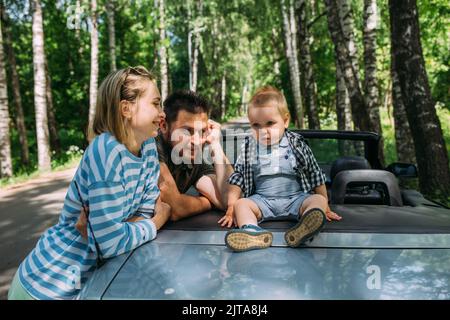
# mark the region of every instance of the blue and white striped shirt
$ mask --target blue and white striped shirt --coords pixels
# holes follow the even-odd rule
[[[36,246],[19,267],[19,279],[24,288],[36,299],[74,299],[96,266],[97,251],[92,234],[88,227],[88,240],[84,239],[75,228],[81,209],[81,203],[75,183],[78,185],[83,202],[89,206],[89,220],[103,258],[113,257],[129,251],[155,238],[157,232],[156,227],[150,219],[133,222],[124,222],[129,218],[136,215],[147,217],[153,212],[156,200],[159,195],[157,183],[159,176],[159,165],[155,142],[153,137],[142,144],[140,158],[132,154],[109,133],[104,133],[94,139],[86,150],[76,173],[69,187],[58,224],[47,230],[41,237]]]

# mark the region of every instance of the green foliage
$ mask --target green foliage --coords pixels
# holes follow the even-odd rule
[[[211,116],[223,122],[237,116],[241,107],[243,86],[247,84],[249,91],[244,101],[248,100],[257,87],[268,84],[276,86],[285,93],[289,106],[293,104],[288,68],[284,50],[283,31],[279,1],[265,0],[202,0],[202,13],[195,7],[196,1],[166,0],[166,24],[167,42],[160,44],[158,29],[159,24],[158,11],[153,0],[128,1],[117,0],[115,14],[116,55],[118,68],[134,65],[144,65],[159,75],[159,65],[157,52],[160,45],[168,46],[170,83],[171,91],[189,88],[188,31],[194,27],[202,27],[200,44],[198,78],[198,92],[206,96],[215,106]],[[70,29],[67,23],[73,13],[69,9],[75,5],[75,0],[42,0],[44,20],[45,46],[52,85],[56,119],[63,153],[53,157],[53,165],[59,165],[71,159],[65,152],[75,145],[83,149],[88,145],[85,134],[88,118],[90,62],[90,35],[88,30],[89,2],[83,1],[81,30]],[[450,55],[448,33],[449,6],[446,0],[418,1],[423,49],[432,92],[437,103],[448,151],[450,152],[450,120],[448,114],[450,108],[448,87],[450,75],[449,67]],[[15,50],[30,149],[31,165],[25,168],[20,163],[20,146],[16,128],[12,127],[12,144],[14,172],[19,175],[28,174],[35,171],[37,150],[35,132],[31,19],[30,11],[26,1],[6,0],[7,11],[11,21],[13,44]],[[314,74],[317,84],[320,120],[323,129],[336,129],[334,47],[330,39],[323,1],[315,1],[315,8],[309,8],[310,30],[312,37],[311,49]],[[386,107],[391,110],[390,93],[390,40],[387,1],[379,1],[380,24],[377,40],[378,77],[387,163],[395,161],[396,157],[393,123],[386,112]],[[108,49],[108,26],[103,0],[98,0],[98,7],[100,81],[109,73],[110,63]],[[354,0],[352,4],[359,58],[362,66],[362,0]],[[223,119],[219,119],[220,112],[221,80],[224,73],[227,81],[226,102],[226,112]],[[11,88],[9,84],[11,115],[15,117]],[[188,2],[191,6],[192,20],[187,20]]]

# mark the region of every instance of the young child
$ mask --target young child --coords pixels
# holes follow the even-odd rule
[[[158,200],[159,194],[157,183],[159,175],[159,165],[155,142],[160,120],[164,115],[160,106],[160,94],[154,77],[143,67],[129,67],[109,74],[99,88],[96,110],[91,133],[93,139],[84,154],[66,195],[59,222],[44,233],[39,240],[36,246],[20,265],[12,283],[8,299],[74,299],[93,270],[101,264],[105,258],[110,258],[129,251],[155,238],[158,230],[170,217],[170,207]],[[84,239],[75,227],[83,207],[89,208],[87,239]]]
[[[225,238],[226,245],[235,252],[268,247],[272,244],[272,234],[258,226],[258,221],[294,218],[299,220],[297,224],[285,233],[285,240],[290,247],[297,247],[318,233],[324,225],[326,219],[340,220],[342,218],[329,210],[325,183],[325,177],[311,151],[301,135],[288,130],[290,116],[285,98],[280,91],[270,86],[259,88],[249,103],[248,116],[254,137],[247,137],[242,145],[241,152],[235,164],[235,171],[229,179],[230,187],[228,198],[228,209],[225,216],[219,222],[224,226],[231,227],[236,221],[239,228],[228,232]],[[240,198],[242,190],[244,198]],[[314,190],[314,194],[309,193]]]

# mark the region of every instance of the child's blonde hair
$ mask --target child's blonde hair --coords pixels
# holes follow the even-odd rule
[[[122,115],[120,108],[120,102],[124,100],[131,102],[136,102],[144,93],[147,87],[148,81],[153,82],[156,86],[156,78],[144,66],[138,66],[134,67],[129,67],[112,72],[104,79],[99,88],[97,97],[95,114],[92,125],[88,130],[88,138],[91,142],[96,136],[106,132],[111,132],[120,143],[124,143],[128,141],[129,133],[125,120]]]
[[[249,102],[249,109],[252,107],[262,107],[266,106],[270,103],[275,102],[277,106],[279,112],[282,117],[286,116],[290,118],[290,115],[286,99],[282,92],[272,86],[268,85],[260,88],[256,90],[256,91],[252,97]]]

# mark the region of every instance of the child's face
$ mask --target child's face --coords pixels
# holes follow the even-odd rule
[[[289,124],[289,118],[286,114],[284,118],[280,113],[277,106],[274,102],[270,102],[265,105],[249,108],[248,117],[254,135],[256,139],[260,144],[269,145],[275,144],[279,142]]]
[[[152,82],[148,81],[148,86],[144,93],[132,107],[131,127],[136,134],[146,139],[157,136],[159,126],[161,119],[165,117],[165,115],[161,107],[161,97],[157,86]]]

